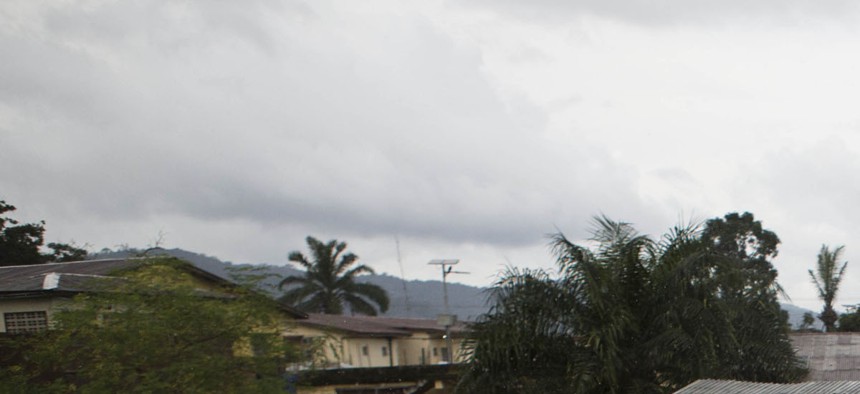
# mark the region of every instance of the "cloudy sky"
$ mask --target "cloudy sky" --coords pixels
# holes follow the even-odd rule
[[[399,276],[395,236],[398,240],[407,279],[438,279],[441,275],[425,263],[434,258],[459,258],[465,274],[452,280],[487,286],[505,265],[553,268],[545,235],[559,229],[575,240],[586,238],[595,213],[633,223],[644,233],[658,235],[679,221],[702,220],[734,211],[750,211],[784,241],[775,264],[795,305],[820,308],[807,274],[822,244],[845,244],[849,270],[838,304],[860,303],[860,206],[860,72],[860,9],[850,0],[701,1],[641,0],[444,1],[62,1],[5,0],[0,5],[0,198],[18,206],[17,219],[46,221],[49,241],[74,242],[95,251],[105,247],[150,245],[163,233],[163,243],[237,262],[285,264],[288,251],[303,249],[305,235],[349,241],[350,249],[379,271]]]

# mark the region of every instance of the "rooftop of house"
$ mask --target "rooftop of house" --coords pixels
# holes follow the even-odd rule
[[[307,320],[302,320],[300,324],[323,328],[333,329],[357,335],[382,337],[397,336],[409,336],[416,332],[423,332],[440,336],[444,334],[446,328],[433,319],[400,318],[369,316],[358,316],[336,315],[316,314],[310,313]],[[452,336],[462,335],[466,330],[465,323],[458,323],[451,327]]]
[[[11,296],[18,294],[47,291],[61,291],[78,292],[87,290],[86,282],[94,278],[107,277],[120,270],[133,268],[141,264],[141,260],[129,259],[108,259],[58,263],[47,263],[43,264],[10,266],[0,267],[0,297]]]
[[[147,263],[147,258],[129,258],[127,259],[109,259],[27,265],[9,266],[0,267],[0,298],[15,298],[48,296],[52,294],[75,293],[91,291],[100,283],[115,276],[117,272],[140,267]],[[218,285],[235,286],[235,283],[197,267],[190,263],[179,265],[193,276]],[[306,314],[282,303],[279,308],[295,318],[305,318]]]
[[[723,380],[700,379],[674,393],[676,394],[713,394],[724,393],[747,394],[821,394],[854,393],[860,392],[860,381],[850,381],[810,382],[791,384],[759,383]]]
[[[839,333],[797,333],[790,336],[794,348],[797,354],[809,369],[808,381],[860,381],[860,333],[841,332]]]

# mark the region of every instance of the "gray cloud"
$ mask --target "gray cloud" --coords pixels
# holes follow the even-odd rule
[[[647,26],[676,26],[733,24],[741,22],[750,23],[768,23],[793,25],[816,19],[842,19],[847,21],[858,11],[856,3],[846,0],[828,0],[824,1],[804,0],[769,0],[752,2],[739,0],[716,1],[652,0],[541,0],[526,2],[507,0],[500,1],[472,0],[469,4],[490,10],[503,12],[511,16],[539,22],[553,21],[557,23],[569,23],[583,16],[592,16]]]
[[[618,165],[600,147],[556,145],[544,137],[545,115],[523,99],[513,107],[501,98],[481,71],[481,53],[454,41],[417,12],[395,18],[371,13],[348,17],[324,7],[273,7],[265,2],[239,6],[228,3],[117,3],[91,7],[50,7],[0,32],[0,49],[15,61],[0,64],[0,100],[11,116],[0,123],[0,143],[7,147],[0,170],[0,187],[21,198],[20,206],[34,200],[65,217],[88,216],[113,221],[146,221],[167,214],[205,221],[241,220],[275,226],[291,225],[330,233],[347,232],[369,236],[395,233],[450,241],[519,245],[537,242],[558,223],[582,222],[597,211],[626,213],[643,211],[635,188],[636,172]]]

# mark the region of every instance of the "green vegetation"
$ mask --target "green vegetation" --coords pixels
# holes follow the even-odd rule
[[[476,323],[466,348],[471,357],[458,388],[459,392],[514,393],[525,392],[655,393],[671,392],[699,378],[713,378],[776,382],[797,381],[806,373],[798,364],[789,341],[787,318],[776,300],[781,290],[770,260],[776,255],[779,239],[747,213],[740,215],[734,213],[707,221],[703,228],[695,226],[677,227],[658,241],[639,235],[631,225],[598,217],[592,239],[593,248],[576,245],[560,234],[554,235],[552,245],[561,272],[557,278],[542,271],[510,269],[493,287],[493,308]]]
[[[302,266],[306,271],[303,276],[289,276],[280,282],[279,287],[291,286],[280,299],[295,306],[299,309],[308,312],[330,314],[343,314],[345,304],[352,313],[364,314],[373,316],[388,310],[389,300],[385,290],[374,284],[356,282],[356,276],[365,273],[375,273],[372,269],[364,264],[350,268],[359,257],[352,253],[343,254],[347,246],[346,242],[338,242],[334,239],[325,244],[309,235],[306,240],[314,260],[310,260],[298,251],[290,252],[288,259]]]
[[[0,373],[0,392],[66,393],[71,392],[94,393],[152,393],[156,392],[233,393],[282,392],[284,384],[279,367],[295,356],[280,337],[282,316],[273,300],[245,287],[225,286],[203,290],[177,259],[153,258],[145,267],[122,273],[122,278],[103,279],[88,285],[97,286],[98,291],[77,294],[67,307],[54,315],[55,329],[30,336],[14,336],[10,345],[20,356],[10,368]]]
[[[67,244],[55,243],[49,243],[47,246],[51,253],[42,253],[41,249],[44,243],[45,222],[20,224],[17,220],[9,217],[0,217],[0,266],[39,264],[52,261],[72,261],[84,259],[88,255],[86,251]],[[0,199],[0,215],[15,211],[16,207]]]
[[[857,309],[858,306],[853,306],[848,313],[840,314],[838,322],[838,331],[847,332],[860,332],[860,314]]]
[[[841,267],[839,267],[839,261],[845,246],[840,246],[831,251],[826,245],[823,244],[817,259],[817,274],[811,270],[808,271],[810,276],[818,291],[819,297],[824,302],[824,306],[819,318],[824,324],[826,332],[830,332],[835,330],[835,324],[839,318],[838,314],[833,307],[833,302],[837,294],[842,277],[847,266],[847,262],[842,263]]]
[[[805,312],[802,318],[802,322],[797,331],[802,332],[813,332],[820,331],[812,327],[815,323],[815,319],[814,315],[810,312]]]

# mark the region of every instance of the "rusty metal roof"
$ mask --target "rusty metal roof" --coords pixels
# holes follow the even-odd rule
[[[724,380],[715,380],[704,379],[698,380],[676,392],[676,394],[754,394],[837,394],[860,393],[860,381],[809,382],[792,384],[759,383]]]

